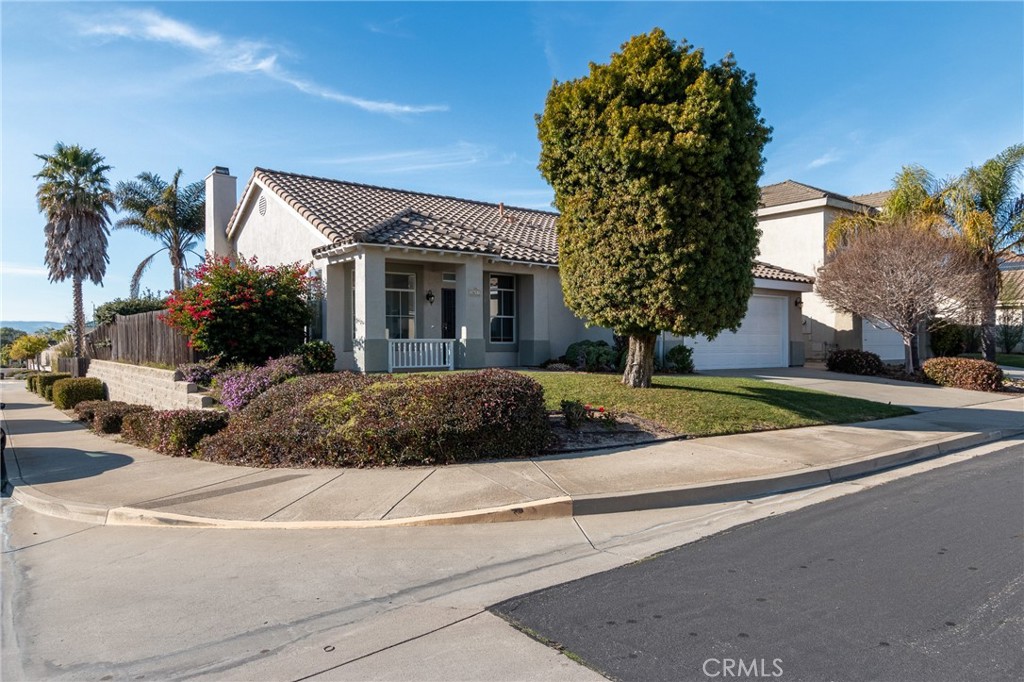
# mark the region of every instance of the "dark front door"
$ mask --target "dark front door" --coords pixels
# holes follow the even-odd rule
[[[456,302],[455,289],[444,288],[442,291],[442,324],[441,337],[444,339],[456,339]]]

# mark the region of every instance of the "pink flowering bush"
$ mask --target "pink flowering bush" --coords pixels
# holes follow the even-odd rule
[[[216,376],[212,387],[215,398],[231,412],[238,412],[256,397],[274,385],[281,383],[290,378],[306,373],[302,357],[295,355],[270,360],[262,367],[227,370]]]
[[[305,326],[311,318],[310,302],[317,296],[319,280],[308,275],[308,268],[298,264],[275,266],[260,266],[255,258],[233,262],[225,258],[212,257],[191,272],[194,286],[171,293],[163,321],[188,337],[190,346],[198,350],[221,355],[224,362],[240,362],[252,364],[293,351],[303,342]]]

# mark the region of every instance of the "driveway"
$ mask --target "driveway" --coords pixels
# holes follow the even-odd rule
[[[714,376],[749,377],[821,391],[843,396],[905,406],[920,412],[985,404],[1008,399],[1008,394],[972,391],[899,381],[883,378],[861,376],[831,372],[818,367],[779,368],[707,371],[700,373]]]

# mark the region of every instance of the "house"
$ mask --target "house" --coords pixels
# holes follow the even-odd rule
[[[787,179],[783,182],[762,187],[761,204],[757,212],[758,224],[762,234],[759,245],[761,258],[783,268],[813,275],[826,259],[825,237],[833,220],[844,213],[877,211],[889,195],[888,191],[852,196],[846,196]],[[814,292],[803,296],[801,335],[808,359],[822,360],[832,348],[859,349],[879,354],[883,361],[902,362],[904,357],[903,340],[897,332],[855,315],[834,310]],[[921,349],[926,348],[922,334]]]
[[[999,300],[997,304],[997,324],[1015,326],[1024,324],[1024,255],[1007,252],[999,255],[998,262],[1001,279],[1001,288]],[[1024,348],[1024,344],[1019,343],[1011,351],[1020,353]]]
[[[563,354],[570,343],[584,339],[611,341],[611,330],[587,326],[564,306],[560,284],[554,213],[380,187],[256,168],[237,200],[237,181],[225,167],[215,167],[206,180],[206,249],[219,255],[255,256],[263,263],[312,262],[324,285],[322,335],[337,350],[338,368],[371,372],[432,367],[469,368],[536,365]],[[801,296],[812,289],[812,280],[800,272],[758,262],[753,271],[755,288],[746,319],[738,333],[723,333],[713,341],[693,339],[697,369],[784,366],[803,363]]]

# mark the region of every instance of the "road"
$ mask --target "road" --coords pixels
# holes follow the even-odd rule
[[[602,680],[597,673],[511,627],[487,610],[490,605],[533,591],[614,569],[680,546],[769,517],[782,517],[861,497],[958,462],[986,459],[1005,445],[994,444],[860,480],[744,502],[532,522],[446,527],[392,528],[339,531],[241,531],[182,528],[98,526],[35,514],[9,499],[3,499],[0,679],[6,680],[390,680]],[[991,564],[976,562],[977,576],[988,575]]]
[[[648,560],[504,602],[492,610],[539,637],[557,644],[598,671],[617,680],[703,680],[728,678],[798,680],[1024,680],[1024,448],[1017,445],[1002,452],[937,469],[779,517],[748,524]]]

